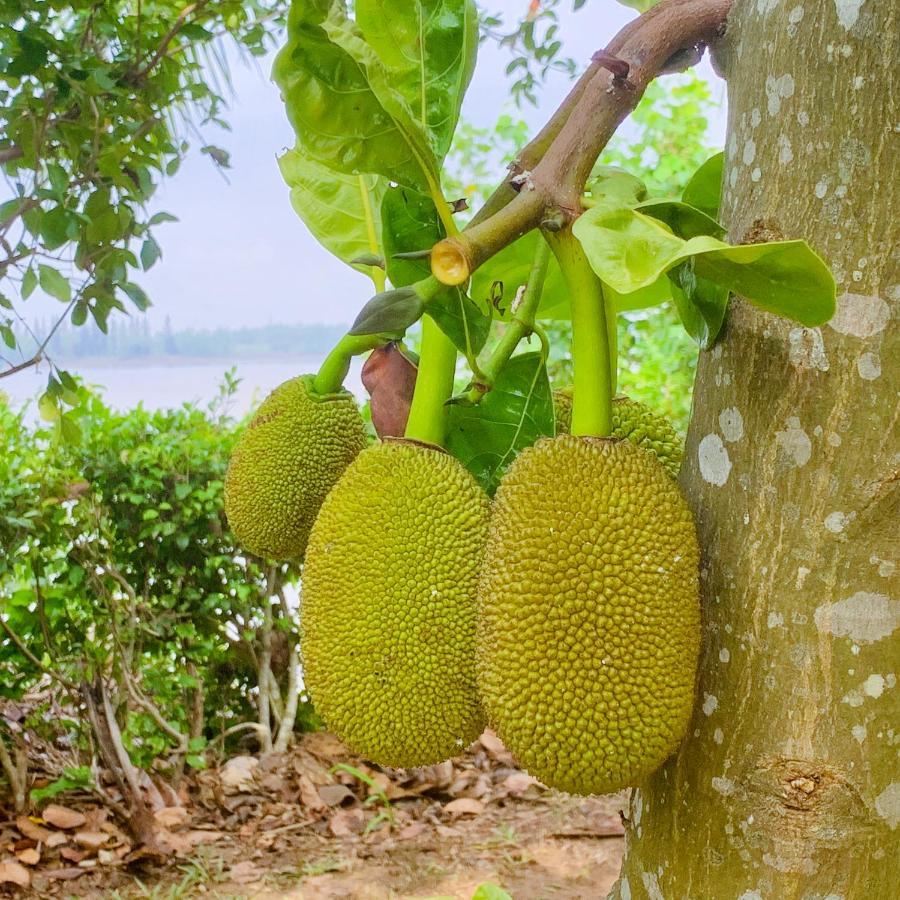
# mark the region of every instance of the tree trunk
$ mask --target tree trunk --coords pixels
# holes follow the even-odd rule
[[[722,57],[731,99],[723,211],[732,242],[803,237],[832,265],[838,285],[838,312],[829,325],[809,330],[772,317],[735,298],[720,344],[700,357],[682,484],[696,517],[703,556],[701,579],[705,626],[696,708],[689,734],[678,754],[631,797],[626,861],[612,897],[660,900],[879,900],[897,896],[900,867],[900,782],[896,776],[900,650],[892,634],[900,624],[895,562],[898,530],[898,307],[900,284],[896,254],[898,196],[898,4],[890,0],[736,0]]]

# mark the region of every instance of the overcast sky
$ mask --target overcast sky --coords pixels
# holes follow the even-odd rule
[[[142,279],[155,304],[149,314],[152,327],[160,327],[167,314],[175,328],[306,322],[350,322],[371,291],[371,282],[321,249],[291,209],[287,190],[276,166],[276,157],[294,142],[276,87],[269,79],[272,57],[252,62],[237,61],[233,71],[235,95],[227,116],[232,132],[211,132],[209,139],[230,151],[232,168],[226,172],[228,182],[196,145],[176,176],[165,183],[156,196],[154,209],[166,209],[180,220],[156,229],[164,258]],[[635,13],[611,0],[592,0],[579,13],[570,13],[571,1],[563,0],[560,31],[566,54],[584,63]],[[465,118],[479,125],[491,125],[508,99],[508,81],[503,72],[510,54],[489,41],[481,47],[478,65],[462,111]],[[567,77],[551,77],[540,97],[539,108],[524,108],[521,113],[532,126],[539,126],[569,88]],[[508,22],[524,14],[529,0],[493,0],[485,6],[501,12]],[[705,63],[701,71],[714,83],[714,97],[723,97],[723,88]],[[724,112],[713,125],[714,139],[719,142],[724,131]]]

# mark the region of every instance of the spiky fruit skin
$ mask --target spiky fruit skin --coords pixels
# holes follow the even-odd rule
[[[316,709],[328,726],[355,752],[383,766],[420,766],[439,762],[459,753],[483,731],[484,722],[475,681],[475,645],[478,577],[489,525],[489,500],[474,478],[450,455],[427,445],[392,440],[367,448],[347,470],[324,503],[311,534],[304,573],[301,615],[301,648],[305,682]]]
[[[479,685],[488,720],[520,764],[543,783],[576,794],[608,793],[636,783],[657,768],[676,748],[690,721],[700,637],[698,586],[699,553],[691,515],[673,480],[655,458],[626,441],[566,436],[543,440],[521,453],[505,475],[497,492],[479,592],[481,608],[477,652]]]
[[[683,456],[683,444],[674,428],[667,420],[642,403],[626,397],[618,397],[613,400],[613,427],[611,436],[627,440],[655,455],[673,478],[678,476]],[[557,435],[569,434],[571,430],[572,406],[572,387],[554,390],[553,398]]]
[[[365,427],[353,396],[347,391],[319,396],[313,391],[314,376],[304,375],[283,383],[266,398],[237,442],[231,456],[224,487],[224,505],[229,524],[239,543],[252,554],[276,560],[297,560],[303,557],[310,530],[324,498],[346,468],[366,445]]]

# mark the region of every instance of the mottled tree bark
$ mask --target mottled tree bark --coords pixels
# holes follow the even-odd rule
[[[898,95],[900,10],[895,0],[737,0],[722,60],[729,87],[730,109],[723,213],[733,242],[803,236],[832,265],[838,284],[838,312],[829,325],[809,330],[768,315],[735,298],[725,333],[717,346],[700,357],[682,485],[696,516],[704,557],[701,576],[705,626],[697,704],[690,732],[679,753],[632,796],[626,861],[613,897],[676,900],[883,900],[900,892],[900,781],[896,766],[900,734],[897,572],[898,518],[898,319],[900,292],[897,251],[900,164]]]

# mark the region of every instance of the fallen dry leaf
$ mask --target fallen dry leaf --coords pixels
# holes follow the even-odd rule
[[[74,836],[75,841],[81,846],[89,850],[97,850],[110,840],[110,835],[106,833],[95,831],[79,831]]]
[[[348,810],[340,810],[333,815],[329,823],[329,830],[336,837],[346,837],[351,835],[360,833],[363,829],[365,825],[365,815],[361,809],[350,809]]]
[[[79,863],[90,854],[86,851],[71,847],[64,847],[59,851],[62,858],[70,862]]]
[[[154,812],[154,820],[160,827],[172,830],[175,830],[188,824],[191,818],[190,814],[184,807],[165,807]]]
[[[346,806],[355,802],[357,797],[344,785],[340,784],[334,784],[332,785],[324,785],[318,789],[318,794],[324,804],[330,807],[341,806]]]
[[[252,792],[256,788],[254,775],[260,763],[256,758],[247,756],[237,756],[227,761],[220,771],[220,781],[225,792],[238,793]]]
[[[25,888],[29,887],[31,883],[31,876],[28,870],[24,866],[17,862],[7,861],[9,862],[0,862],[0,884],[9,883]]]
[[[17,859],[25,865],[33,866],[40,862],[41,856],[39,851],[34,848],[30,848],[17,853]]]
[[[540,783],[530,775],[524,772],[517,772],[505,778],[503,785],[508,793],[514,795],[520,795],[533,786],[541,787]]]
[[[78,811],[56,804],[50,804],[42,811],[41,816],[44,821],[57,828],[65,830],[80,828],[84,826],[87,820],[85,815]]]
[[[254,862],[247,860],[238,863],[231,868],[228,873],[230,879],[239,884],[247,884],[261,880],[265,872],[257,866]]]
[[[85,874],[85,869],[69,867],[50,870],[46,870],[41,873],[44,877],[54,880],[72,880]]]
[[[459,798],[448,803],[443,807],[443,811],[454,818],[465,815],[480,815],[484,810],[484,804],[476,799],[468,798]]]
[[[322,800],[315,785],[309,775],[301,774],[298,779],[299,792],[301,804],[312,811],[320,811],[326,808],[327,804]]]
[[[486,751],[493,756],[500,756],[506,752],[506,748],[494,732],[487,728],[479,738],[479,742]]]
[[[46,840],[46,846],[52,849],[63,845],[67,843],[70,837],[61,831],[52,833]]]
[[[26,816],[21,816],[16,819],[15,824],[19,831],[26,837],[37,842],[46,842],[52,836],[53,832],[36,823],[30,818]]]
[[[410,840],[415,838],[427,830],[424,823],[420,822],[413,822],[400,830],[397,834],[397,838],[400,840]]]

